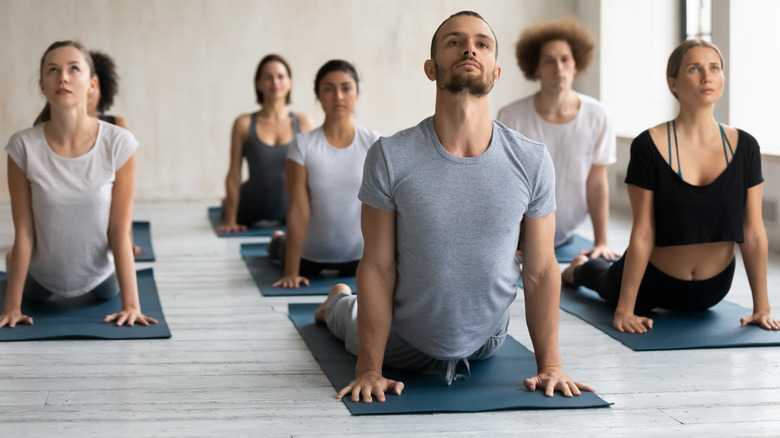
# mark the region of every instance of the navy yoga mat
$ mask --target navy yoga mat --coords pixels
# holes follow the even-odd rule
[[[313,277],[307,277],[310,282],[309,286],[304,286],[294,289],[287,289],[273,286],[274,283],[283,277],[283,270],[280,263],[271,259],[267,251],[267,244],[241,244],[241,255],[262,295],[267,296],[292,296],[315,295],[327,295],[334,284],[345,283],[356,291],[356,281],[354,276],[344,277],[333,275],[324,275]]]
[[[150,222],[146,221],[133,221],[132,225],[133,241],[133,245],[139,247],[143,250],[143,254],[135,254],[135,262],[151,262],[155,261],[155,256],[151,240]]]
[[[67,300],[55,296],[44,303],[23,299],[22,312],[33,318],[34,324],[29,326],[18,325],[14,328],[0,328],[0,341],[14,341],[68,339],[137,339],[170,338],[171,334],[167,325],[159,300],[152,268],[137,271],[137,277],[140,302],[143,314],[158,319],[158,323],[147,326],[118,327],[112,323],[103,323],[104,316],[121,311],[121,300],[118,295],[107,301],[98,300],[88,296]],[[0,303],[4,299],[7,283],[4,271],[0,276]]]
[[[577,289],[564,285],[561,295],[560,307],[636,351],[669,350],[707,348],[746,347],[780,345],[780,332],[767,331],[756,326],[740,327],[740,318],[752,314],[752,310],[724,300],[708,310],[695,312],[653,311],[645,315],[653,319],[653,329],[643,334],[632,334],[620,332],[613,328],[614,311],[601,299],[595,291],[581,287]]]
[[[220,233],[216,232],[216,228],[221,225],[222,221],[221,211],[221,207],[208,207],[208,216],[213,229],[219,237],[254,237],[271,236],[275,230],[285,230],[284,226],[277,222],[271,222],[261,221],[247,228],[247,230],[243,232],[229,233]]]
[[[428,375],[386,367],[383,371],[385,377],[401,381],[406,385],[401,396],[388,395],[385,402],[361,403],[344,399],[345,404],[353,415],[448,412],[471,412],[510,409],[553,409],[607,407],[608,403],[593,393],[583,392],[581,396],[567,398],[558,393],[553,397],[545,397],[541,391],[528,392],[523,385],[523,380],[536,374],[536,363],[533,354],[509,335],[504,344],[496,355],[487,360],[470,362],[471,376],[463,381],[457,381],[447,387],[442,376]],[[315,323],[313,314],[318,304],[288,304],[289,315],[304,341],[337,391],[348,385],[355,375],[356,357],[346,352],[343,342],[335,338],[324,325]]]

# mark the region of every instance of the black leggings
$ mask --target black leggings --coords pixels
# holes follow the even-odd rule
[[[300,260],[299,275],[307,277],[319,275],[324,270],[337,270],[341,276],[354,276],[360,260],[336,263],[324,262],[317,262],[301,258]],[[286,235],[274,237],[269,244],[268,251],[270,259],[281,262],[284,266],[286,241]]]
[[[735,259],[720,273],[711,278],[703,280],[682,280],[667,275],[649,262],[639,288],[634,313],[643,313],[655,308],[675,310],[703,310],[713,306],[723,299],[731,287],[735,269]],[[617,306],[622,279],[625,260],[625,255],[616,262],[610,262],[603,259],[592,259],[574,270],[575,284],[595,290],[613,309]]]

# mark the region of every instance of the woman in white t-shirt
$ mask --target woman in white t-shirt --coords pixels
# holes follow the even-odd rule
[[[15,233],[13,249],[6,256],[8,278],[5,302],[0,317],[0,327],[34,323],[32,318],[21,313],[22,297],[43,301],[54,295],[69,298],[89,294],[106,300],[120,293],[123,310],[105,317],[104,322],[114,321],[118,325],[147,325],[158,321],[141,313],[138,295],[131,238],[131,221],[134,180],[136,140],[130,132],[88,115],[88,95],[98,87],[89,53],[79,42],[62,41],[51,44],[41,59],[39,86],[51,109],[51,120],[14,134],[7,145],[9,187]]]
[[[288,152],[285,174],[290,203],[287,219],[287,235],[276,233],[269,246],[270,256],[284,263],[284,277],[273,285],[288,288],[308,285],[307,276],[315,275],[325,269],[337,270],[343,275],[354,275],[363,250],[363,242],[360,225],[361,204],[357,197],[362,179],[363,164],[369,147],[379,138],[380,134],[353,124],[352,115],[359,91],[357,71],[353,65],[342,60],[331,60],[320,68],[315,79],[315,93],[325,113],[325,120],[322,126],[310,132],[299,134]]]

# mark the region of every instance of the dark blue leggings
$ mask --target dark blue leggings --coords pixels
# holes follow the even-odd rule
[[[711,278],[703,280],[682,280],[667,275],[649,262],[639,288],[635,309],[635,313],[643,313],[655,308],[675,310],[703,310],[713,306],[722,300],[730,289],[735,271],[735,259],[720,273]],[[603,259],[592,259],[574,270],[575,284],[595,290],[613,308],[617,306],[622,279],[625,260],[625,255],[616,262],[610,262]]]

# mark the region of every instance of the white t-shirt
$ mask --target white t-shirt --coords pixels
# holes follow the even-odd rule
[[[616,140],[611,121],[604,106],[597,100],[576,92],[581,106],[576,117],[568,123],[562,124],[550,123],[541,118],[535,109],[533,95],[509,104],[500,110],[497,119],[508,127],[521,133],[528,138],[544,143],[547,147],[554,163],[556,179],[556,199],[557,203],[555,245],[561,245],[573,235],[575,229],[584,222],[588,215],[586,192],[586,182],[592,165],[606,165],[616,162]]]
[[[378,133],[355,125],[354,141],[346,148],[336,148],[329,144],[321,127],[311,131],[297,135],[297,141],[290,145],[287,158],[305,167],[307,171],[310,214],[301,258],[316,262],[327,263],[338,263],[358,260],[362,257],[363,241],[360,223],[361,205],[358,195],[362,179],[364,162],[368,149],[379,137]]]
[[[75,297],[89,292],[114,272],[113,258],[108,241],[108,228],[113,186],[116,171],[121,168],[137,149],[138,143],[129,131],[100,120],[95,145],[84,155],[73,158],[62,157],[53,152],[45,138],[42,124],[16,133],[10,139],[6,149],[9,156],[26,175],[31,187],[31,198],[35,236],[28,273],[41,285],[55,294],[66,297]]]

